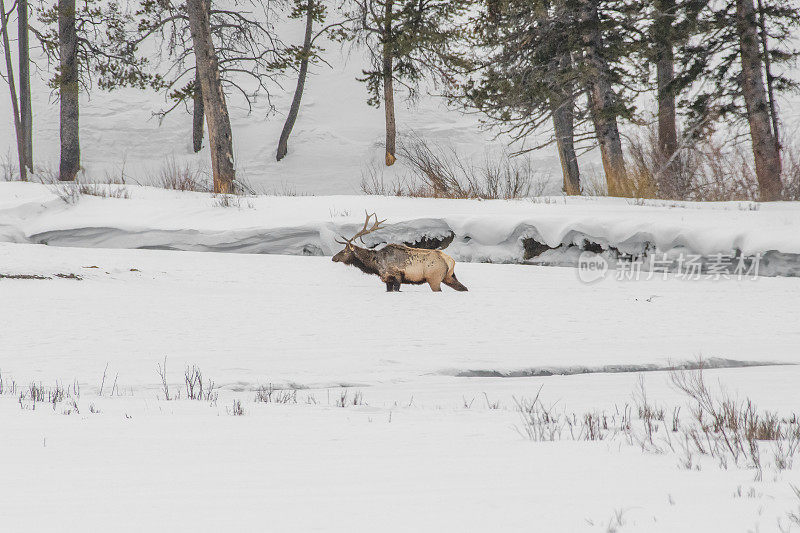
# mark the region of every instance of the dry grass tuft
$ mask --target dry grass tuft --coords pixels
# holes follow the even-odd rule
[[[147,178],[143,185],[149,185],[160,188],[180,191],[203,192],[211,192],[213,189],[210,184],[210,179],[200,168],[189,162],[179,163],[174,156],[165,159],[158,173]]]
[[[20,179],[18,166],[14,162],[11,150],[9,149],[5,155],[0,160],[0,181],[4,181],[8,182],[12,181],[16,181]]]
[[[233,416],[243,416],[245,413],[241,401],[238,399],[234,399],[231,408],[226,408],[229,414]]]
[[[432,198],[485,199],[513,199],[541,195],[546,185],[546,176],[534,169],[529,159],[513,158],[506,154],[494,159],[487,156],[481,164],[476,164],[455,149],[432,145],[428,141],[416,136],[401,143],[399,151],[400,161],[410,169],[409,174],[389,182],[385,181],[382,170],[374,164],[367,166],[362,172],[361,190],[366,194],[392,196],[403,196]]]
[[[235,194],[214,194],[214,200],[211,206],[225,208],[250,209],[254,208],[253,202],[247,197]]]
[[[339,396],[335,401],[335,405],[342,408],[350,406],[359,406],[366,405],[363,395],[362,391],[355,391],[351,397],[349,394],[348,389],[342,388],[339,394]]]
[[[67,415],[74,413],[81,414],[76,401],[80,398],[80,385],[75,381],[65,386],[62,382],[57,381],[53,387],[47,387],[40,383],[32,382],[26,387],[18,387],[16,383],[12,381],[10,388],[0,380],[0,389],[4,388],[8,393],[18,395],[18,402],[22,410],[36,410],[38,405],[50,405],[55,412],[61,405],[61,413]]]
[[[49,188],[53,194],[57,196],[67,204],[74,205],[78,203],[82,196],[91,196],[103,198],[107,198],[126,199],[130,198],[130,193],[125,185],[119,185],[77,181],[73,182],[64,182],[55,180],[48,183]]]
[[[626,197],[697,201],[759,201],[759,189],[751,154],[747,144],[727,145],[710,140],[690,142],[681,147],[672,158],[667,158],[658,145],[657,133],[651,128],[644,135],[631,140],[628,152],[628,182],[624,185]],[[794,143],[783,146],[783,200],[800,200],[800,146]]]
[[[664,408],[653,404],[648,397],[642,379],[634,396],[634,407],[626,405],[611,412],[588,412],[581,415],[559,411],[542,403],[539,392],[533,400],[515,400],[523,423],[517,430],[532,441],[583,440],[598,441],[620,438],[647,451],[658,453],[672,452],[678,456],[680,465],[688,469],[700,469],[699,457],[711,458],[721,468],[737,467],[750,468],[756,470],[756,478],[760,480],[767,463],[778,471],[792,469],[796,455],[800,452],[800,421],[795,413],[785,418],[768,411],[759,411],[751,400],[736,401],[721,393],[712,393],[705,383],[702,369],[693,371],[677,370],[670,373],[672,384],[686,396],[691,405],[690,415],[681,417],[679,407],[673,407],[672,416],[668,421]],[[638,417],[633,416],[634,408]]]
[[[288,390],[275,388],[272,383],[265,386],[260,386],[256,392],[255,402],[281,404],[297,404],[297,390],[295,389]]]

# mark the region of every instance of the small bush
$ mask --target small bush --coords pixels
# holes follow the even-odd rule
[[[8,182],[18,180],[20,176],[19,175],[18,166],[14,163],[14,159],[11,150],[9,149],[6,154],[0,160],[0,180]]]
[[[189,367],[188,365],[185,370],[185,384],[186,398],[190,400],[201,400],[216,403],[219,394],[215,390],[215,384],[213,380],[209,379],[204,380],[201,370],[195,365]]]
[[[241,403],[240,399],[234,399],[231,407],[228,411],[229,414],[233,416],[244,416],[245,412]]]

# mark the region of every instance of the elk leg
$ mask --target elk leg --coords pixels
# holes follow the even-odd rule
[[[429,279],[428,282],[433,292],[441,292],[441,282],[442,281]]]
[[[391,267],[386,271],[381,274],[381,280],[386,283],[386,288],[387,292],[399,292],[402,277],[402,273],[396,269]]]
[[[460,283],[456,277],[454,273],[448,278],[445,278],[443,281],[444,284],[458,291],[468,291],[467,287]]]
[[[400,281],[396,276],[388,275],[382,278],[386,285],[386,292],[399,292],[400,288]]]

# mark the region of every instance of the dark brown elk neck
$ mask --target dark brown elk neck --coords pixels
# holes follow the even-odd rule
[[[360,247],[354,247],[354,252],[357,258],[363,263],[368,266],[372,266],[377,268],[380,257],[380,252]]]
[[[379,260],[379,252],[355,246],[353,248],[354,254],[357,260],[353,265],[367,273],[378,274],[380,269]]]

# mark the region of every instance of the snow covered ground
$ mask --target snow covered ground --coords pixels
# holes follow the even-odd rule
[[[238,177],[262,189],[327,196],[235,197],[228,208],[215,196],[124,185],[125,199],[84,196],[66,204],[53,186],[0,182],[0,512],[0,531],[295,531],[800,532],[800,456],[787,468],[778,468],[776,441],[762,441],[763,470],[745,462],[687,454],[668,424],[676,406],[685,425],[692,405],[671,383],[667,368],[703,358],[711,388],[789,418],[800,406],[800,332],[797,318],[800,278],[800,205],[735,203],[697,204],[551,196],[521,201],[462,201],[358,196],[362,172],[374,163],[388,181],[404,173],[402,158],[392,169],[382,168],[383,110],[366,106],[366,90],[358,81],[364,55],[328,44],[331,67],[313,67],[286,160],[276,163],[273,155],[295,80],[273,91],[274,115],[263,97],[250,112],[233,96],[230,104]],[[167,164],[208,171],[208,150],[190,153],[191,116],[180,108],[160,122],[152,114],[166,106],[162,96],[140,91],[81,94],[82,180],[151,183]],[[364,209],[388,219],[386,229],[367,238],[368,244],[450,238],[458,277],[471,291],[432,293],[425,285],[386,295],[379,280],[330,261],[335,237],[361,225]],[[503,150],[508,139],[480,129],[479,117],[463,115],[424,92],[414,105],[397,105],[399,135],[414,134],[478,160]],[[696,279],[657,275],[622,281],[613,272],[589,284],[579,270],[526,264],[580,265],[583,250],[597,249],[610,264],[621,254],[701,255],[705,274]],[[538,396],[545,406],[578,425],[586,413],[633,420],[634,433],[601,430],[602,440],[566,437],[548,443],[528,439],[519,406]],[[45,82],[51,74],[40,57],[33,92],[35,162],[41,175],[52,174],[58,162],[57,104]],[[710,279],[710,257],[737,253],[762,259],[758,279]],[[651,445],[643,442],[635,392],[641,376],[650,400],[667,413]],[[0,105],[0,172],[12,174],[15,161],[10,105]],[[210,398],[188,401],[184,372],[196,366],[215,385]],[[532,153],[532,167],[551,177],[549,193],[557,192],[560,173],[555,148]],[[800,112],[794,96],[780,105],[784,125],[795,129]],[[299,25],[278,21],[280,35],[300,37]],[[597,153],[581,156],[584,175],[591,176]],[[275,395],[270,403],[255,402],[259,389]]]
[[[165,530],[434,531],[799,531],[789,516],[800,504],[791,487],[800,485],[800,461],[790,470],[777,470],[765,443],[763,476],[746,466],[722,468],[712,460],[696,457],[698,469],[685,469],[678,453],[647,451],[619,436],[600,441],[533,442],[524,438],[515,400],[537,396],[564,413],[604,412],[612,416],[632,403],[639,372],[571,373],[598,370],[655,369],[701,357],[721,365],[780,364],[705,370],[709,383],[784,415],[797,410],[800,354],[796,313],[800,279],[763,277],[753,280],[661,280],[580,282],[575,269],[521,265],[457,264],[457,274],[471,291],[433,293],[426,287],[404,287],[403,292],[387,294],[378,279],[320,257],[63,247],[2,243],[0,249],[3,326],[0,330],[0,370],[2,374],[0,459],[5,480],[0,506],[4,530]],[[670,386],[667,371],[642,372],[650,399],[671,412],[674,405],[688,411],[687,399]],[[80,397],[53,405],[18,399],[30,382],[80,389]],[[217,401],[185,400],[184,370],[194,364],[219,387]],[[270,382],[296,396],[297,404],[255,403],[256,389]],[[158,365],[165,362],[171,396],[181,391],[182,400],[165,401]],[[469,377],[481,375],[535,375],[531,377]],[[239,400],[243,416],[231,416]]]

